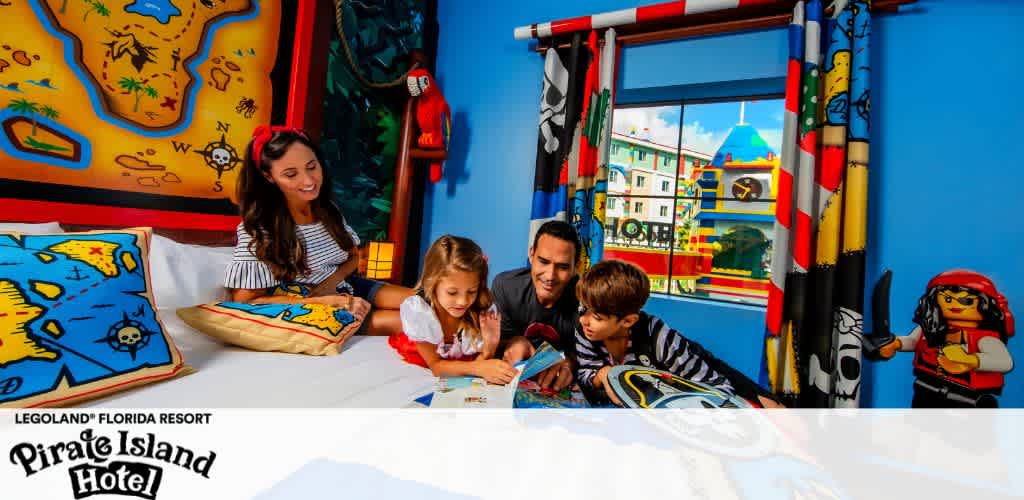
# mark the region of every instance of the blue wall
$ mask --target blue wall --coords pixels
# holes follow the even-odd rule
[[[1023,75],[1013,51],[1024,43],[1013,22],[1024,14],[1021,4],[994,0],[973,2],[924,0],[899,15],[875,17],[873,47],[873,118],[868,267],[869,284],[887,267],[896,270],[892,293],[893,329],[909,332],[913,308],[929,277],[951,267],[969,267],[990,275],[1024,317],[1024,261],[1015,254],[1024,246],[1024,229],[1016,217],[1024,213],[1024,196],[1015,193],[1017,160],[1024,156],[1024,144],[1015,133],[1022,129],[1020,91],[1015,88]],[[622,0],[481,2],[473,0],[440,0],[438,77],[454,115],[453,148],[443,181],[426,189],[422,252],[437,237],[448,232],[468,236],[483,244],[495,272],[524,264],[535,154],[542,60],[526,43],[511,39],[514,26],[634,6],[639,2]],[[623,56],[620,95],[634,101],[668,95],[705,96],[723,88],[778,91],[786,56],[779,30],[740,36],[678,42],[627,49]],[[756,377],[762,350],[763,310],[654,297],[646,307],[745,372]],[[863,406],[908,407],[912,380],[909,353],[886,363],[869,363],[864,373]],[[744,80],[727,84],[693,85],[694,68],[717,60],[706,56],[717,51],[735,58],[704,72],[717,80]],[[1020,369],[1010,373],[1002,405],[1024,407],[1024,377]],[[690,68],[675,77],[655,61],[671,60]],[[1024,362],[1024,340],[1011,339],[1010,348],[1018,362]],[[657,73],[643,74],[644,67],[660,68]]]

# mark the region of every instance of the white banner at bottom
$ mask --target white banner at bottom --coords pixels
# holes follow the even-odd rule
[[[4,499],[80,499],[84,498],[219,499],[411,498],[419,499],[648,498],[756,498],[760,499],[933,498],[981,499],[1020,496],[1024,491],[1024,412],[1017,410],[654,410],[264,410],[124,410],[0,411],[0,440],[5,458],[0,470],[0,491]]]

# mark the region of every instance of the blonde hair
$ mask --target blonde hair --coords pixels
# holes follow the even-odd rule
[[[467,334],[474,343],[481,339],[479,317],[480,313],[490,308],[493,301],[487,286],[488,274],[488,264],[480,245],[469,239],[451,235],[444,235],[437,239],[428,250],[424,258],[423,272],[416,286],[417,291],[421,291],[426,301],[436,310],[436,290],[438,282],[453,271],[470,272],[477,273],[479,278],[478,290],[476,299],[461,319],[459,327]]]

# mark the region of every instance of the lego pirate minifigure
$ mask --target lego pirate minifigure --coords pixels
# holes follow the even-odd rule
[[[950,270],[937,275],[927,285],[926,293],[920,298],[913,320],[918,326],[906,336],[895,337],[887,333],[887,318],[883,329],[876,329],[875,338],[880,334],[887,338],[881,342],[875,341],[878,357],[889,359],[898,351],[914,351],[913,369],[916,376],[912,408],[931,408],[998,407],[996,396],[1001,393],[1004,383],[1004,374],[1012,370],[1013,362],[1006,345],[1008,337],[1014,334],[1014,320],[1005,298],[987,277],[969,270]]]

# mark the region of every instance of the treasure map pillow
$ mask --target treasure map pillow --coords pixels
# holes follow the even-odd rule
[[[185,369],[182,357],[157,316],[150,291],[148,253],[151,231],[147,228],[41,235],[0,232],[0,407],[34,407],[66,405],[176,376]]]
[[[342,344],[359,329],[361,323],[348,311],[321,304],[249,304],[234,302],[220,302],[181,309],[177,311],[180,318],[195,329],[222,342],[258,351],[269,351],[316,355],[334,355],[340,352]],[[272,294],[304,298],[309,292],[308,287],[298,284],[289,284],[276,287]]]

